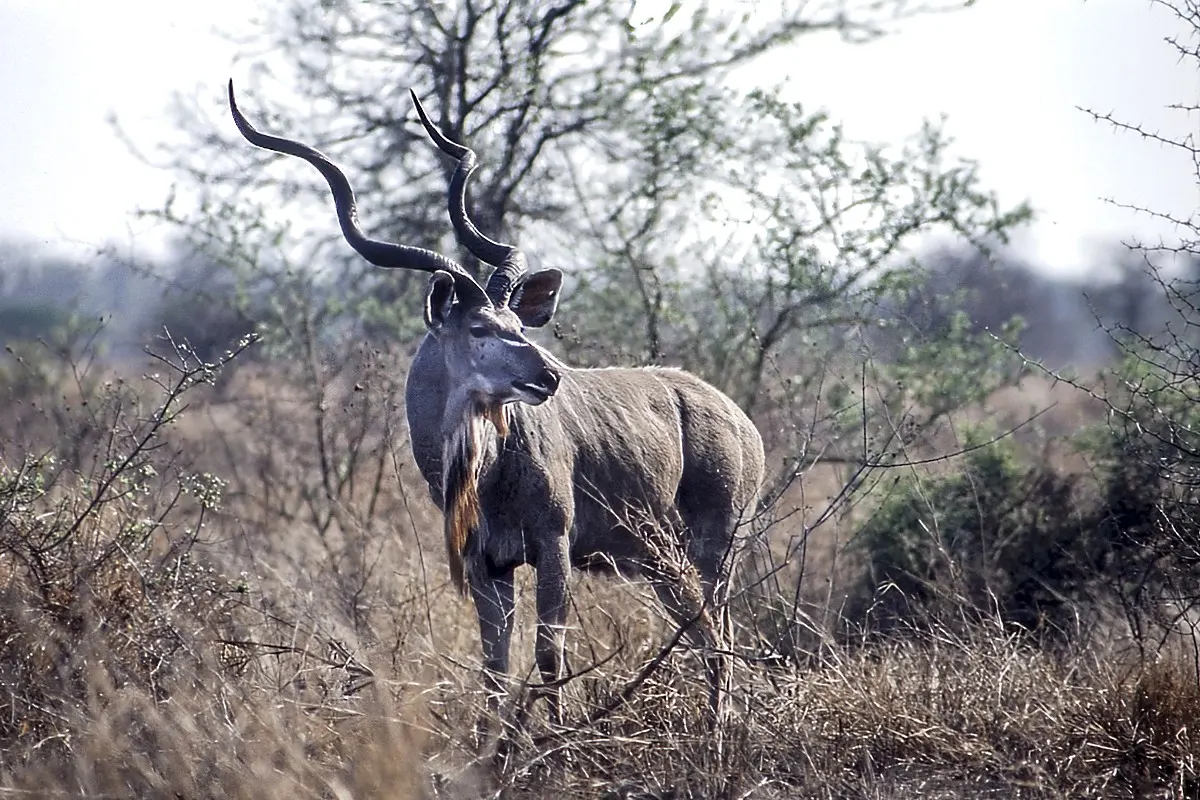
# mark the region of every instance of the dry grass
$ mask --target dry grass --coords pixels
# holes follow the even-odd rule
[[[738,662],[732,716],[719,752],[702,724],[706,698],[699,658],[679,647],[663,651],[673,632],[644,586],[594,578],[577,581],[569,637],[574,677],[565,688],[567,726],[550,730],[533,692],[531,594],[523,585],[514,650],[518,685],[502,713],[504,741],[479,740],[474,726],[486,714],[478,677],[478,641],[472,609],[449,586],[437,515],[408,457],[392,364],[366,354],[329,379],[259,368],[236,374],[219,390],[196,386],[187,413],[170,427],[146,462],[173,481],[209,472],[227,481],[220,503],[200,503],[192,494],[162,509],[152,535],[135,541],[118,537],[123,521],[145,513],[147,500],[83,514],[97,487],[84,466],[66,471],[55,490],[0,511],[0,537],[85,516],[89,537],[72,539],[71,569],[83,568],[101,553],[119,553],[85,581],[41,580],[15,546],[0,548],[0,666],[7,716],[0,724],[0,795],[186,797],[813,797],[1193,797],[1198,793],[1200,677],[1184,649],[1142,661],[1100,642],[1065,653],[1040,650],[988,623],[947,626],[866,646],[834,642],[820,618],[810,626],[809,657]],[[842,552],[851,517],[811,541],[800,577],[811,614],[835,620],[840,606],[827,576],[854,571]],[[801,503],[837,491],[836,471],[808,480]],[[152,419],[150,398],[121,417],[132,432]],[[793,585],[782,581],[765,599],[790,607]],[[772,534],[786,540],[802,529],[800,516]],[[755,651],[754,631],[744,624],[743,648]],[[10,450],[2,458],[10,469],[22,461]]]

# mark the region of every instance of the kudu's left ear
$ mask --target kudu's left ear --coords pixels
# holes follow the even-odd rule
[[[514,289],[508,304],[526,327],[541,327],[551,320],[557,308],[563,275],[561,271],[554,269],[546,269],[526,275]]]
[[[432,332],[437,332],[444,324],[454,302],[454,279],[450,274],[444,271],[437,271],[431,276],[424,309],[424,319],[427,329]]]

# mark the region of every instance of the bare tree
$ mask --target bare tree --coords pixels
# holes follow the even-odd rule
[[[1116,562],[1110,586],[1126,614],[1132,635],[1143,652],[1153,652],[1182,633],[1186,648],[1195,649],[1197,638],[1196,610],[1200,608],[1200,550],[1197,545],[1200,526],[1200,369],[1200,314],[1195,273],[1190,269],[1200,255],[1200,220],[1193,209],[1181,212],[1150,203],[1115,199],[1112,204],[1165,224],[1163,236],[1156,241],[1128,239],[1126,257],[1119,261],[1119,284],[1093,306],[1120,359],[1110,380],[1096,388],[1074,383],[1102,401],[1110,414],[1107,435],[1094,448],[1104,469],[1105,491],[1112,513],[1105,532],[1110,538],[1130,546],[1131,557]],[[1152,130],[1117,113],[1082,109],[1099,123],[1176,154],[1180,168],[1200,182],[1200,149],[1195,134],[1196,96],[1169,106],[1185,121],[1175,134]],[[1200,16],[1191,0],[1152,0],[1152,6],[1169,14],[1179,31],[1164,40],[1185,67],[1200,68]],[[1162,314],[1150,315],[1153,297]]]
[[[772,456],[764,502],[771,503],[839,438],[851,489],[863,484],[854,476],[905,441],[890,429],[910,426],[908,409],[935,407],[937,420],[1012,375],[985,357],[934,365],[932,349],[915,356],[906,371],[938,369],[955,381],[897,381],[875,365],[864,328],[878,325],[878,300],[904,284],[923,236],[939,233],[977,245],[998,239],[1028,216],[1026,207],[1004,208],[979,185],[974,164],[952,158],[941,126],[930,123],[904,141],[878,145],[850,140],[826,112],[785,100],[778,85],[743,91],[730,77],[760,56],[817,33],[867,41],[909,15],[965,5],[961,3],[787,2],[772,7],[677,4],[651,15],[632,4],[501,2],[316,4],[293,0],[267,18],[245,94],[277,105],[255,110],[261,126],[310,141],[342,166],[360,194],[363,229],[375,237],[451,253],[443,204],[453,169],[432,154],[403,94],[413,87],[438,111],[433,125],[487,154],[467,202],[484,235],[529,243],[530,258],[565,272],[564,325],[555,328],[556,349],[575,364],[679,363],[720,388],[759,421]],[[346,253],[328,216],[326,188],[311,172],[234,144],[234,127],[198,102],[181,98],[175,110],[185,143],[166,152],[198,206],[170,205],[159,211],[250,285],[273,287],[273,318],[259,317],[268,347],[288,348],[293,362],[336,370],[348,348],[389,333],[407,342],[419,333],[422,281],[373,271]],[[469,273],[479,272],[469,254],[458,251]]]
[[[502,2],[317,4],[295,0],[270,13],[263,25],[256,71],[246,89],[258,98],[287,97],[263,116],[271,126],[316,142],[353,175],[365,199],[364,222],[374,233],[432,246],[445,243],[441,204],[451,171],[423,148],[403,94],[413,86],[439,111],[435,123],[455,140],[468,140],[492,156],[472,189],[472,209],[486,235],[539,241],[535,256],[554,261],[598,291],[582,294],[594,305],[616,284],[633,334],[632,356],[645,362],[675,356],[691,332],[677,324],[679,290],[714,268],[721,277],[734,266],[731,257],[694,259],[695,251],[715,252],[709,226],[722,211],[704,205],[732,190],[735,203],[769,202],[752,227],[772,223],[749,260],[760,263],[811,238],[847,245],[864,263],[842,265],[808,252],[788,253],[787,272],[829,273],[823,281],[793,280],[781,290],[796,296],[762,321],[767,349],[828,294],[849,291],[911,236],[946,222],[974,235],[1003,219],[966,218],[986,198],[967,196],[974,177],[946,164],[935,131],[895,151],[851,146],[825,117],[778,101],[773,90],[749,98],[729,87],[727,78],[758,57],[812,34],[837,34],[854,43],[873,39],[907,16],[963,5],[955,2],[786,2],[769,10],[754,2],[721,10],[707,4],[674,4],[657,16],[634,4]],[[315,264],[342,264],[339,289],[349,292],[365,281],[384,305],[402,296],[418,300],[410,280],[365,272],[331,244],[335,232],[324,226],[290,256],[274,247],[280,222],[267,211],[282,196],[323,220],[321,187],[301,172],[255,169],[271,157],[248,155],[231,144],[232,128],[183,97],[175,109],[186,143],[167,151],[169,160],[200,199],[200,215],[178,206],[164,211],[253,279]],[[912,196],[914,215],[890,203],[889,186],[919,178],[925,172],[945,201],[930,192]],[[850,240],[848,213],[866,206],[867,231],[883,234],[872,253]],[[829,203],[838,187],[857,181],[849,166],[875,166],[847,207]],[[414,328],[410,313],[391,314],[377,304],[358,313]],[[262,214],[247,213],[247,193],[262,202]],[[810,197],[789,197],[788,183]],[[270,74],[281,86],[261,87]]]

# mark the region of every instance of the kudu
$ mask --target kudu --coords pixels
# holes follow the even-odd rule
[[[525,330],[547,324],[555,313],[563,274],[554,268],[529,273],[521,250],[483,236],[466,213],[466,185],[477,161],[473,151],[446,138],[430,121],[414,91],[412,97],[425,130],[442,151],[458,160],[449,187],[449,213],[459,241],[476,257],[495,268],[484,289],[458,264],[434,251],[369,239],[358,226],[354,193],[342,171],[313,147],[256,131],[236,107],[231,81],[228,100],[238,129],[253,145],[304,159],[319,170],[330,187],[344,239],[372,265],[432,272],[423,314],[427,329],[406,379],[406,404],[413,456],[444,516],[447,553],[455,585],[472,596],[478,616],[485,669],[496,697],[507,675],[514,618],[514,568],[527,563],[536,569],[536,658],[556,719],[559,713],[556,687],[563,677],[570,568],[611,570],[648,577],[667,610],[686,630],[690,641],[705,652],[711,711],[717,716],[729,679],[727,593],[736,528],[755,502],[764,469],[763,443],[753,423],[726,395],[686,371],[664,368],[571,369],[526,337]]]

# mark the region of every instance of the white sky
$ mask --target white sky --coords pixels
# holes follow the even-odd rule
[[[1097,260],[1098,246],[1132,234],[1155,238],[1172,233],[1101,201],[1107,196],[1188,216],[1200,206],[1200,190],[1189,162],[1172,151],[1096,125],[1075,106],[1093,107],[1175,136],[1195,129],[1200,120],[1164,109],[1170,103],[1200,103],[1200,77],[1193,62],[1180,62],[1162,39],[1180,24],[1145,0],[984,0],[967,11],[910,21],[893,36],[863,47],[809,38],[763,67],[772,82],[784,73],[791,75],[796,100],[828,108],[854,138],[894,142],[918,129],[922,119],[946,115],[961,154],[979,160],[984,181],[1007,202],[1031,199],[1040,216],[1021,243],[1024,253],[1055,270],[1085,273]],[[147,150],[171,132],[165,112],[171,91],[195,92],[211,104],[214,120],[228,119],[222,105],[224,81],[246,75],[250,62],[236,62],[236,48],[213,33],[215,28],[245,29],[250,2],[229,0],[182,3],[157,0],[0,0],[0,237],[15,237],[83,252],[109,242],[128,247],[155,247],[163,233],[130,213],[137,207],[156,207],[165,196],[173,176],[137,162],[113,134],[105,119],[115,113],[130,136]]]

